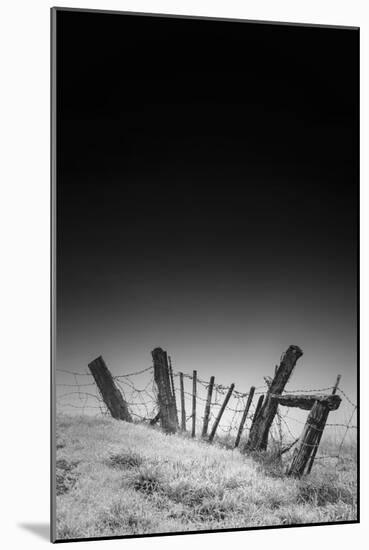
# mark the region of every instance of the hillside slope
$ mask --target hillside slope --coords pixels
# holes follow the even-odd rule
[[[243,455],[237,450],[230,450],[178,435],[166,436],[158,430],[109,418],[74,417],[60,416],[57,421],[57,539],[193,531],[275,525],[356,520],[356,475],[352,461],[342,464],[339,470],[319,467],[306,479],[297,480],[278,475],[278,469]]]

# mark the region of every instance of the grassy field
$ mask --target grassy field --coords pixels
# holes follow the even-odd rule
[[[346,449],[343,460],[317,464],[310,475],[301,480],[284,477],[284,466],[269,454],[253,458],[215,444],[211,445],[179,435],[168,436],[155,429],[106,418],[60,416],[57,421],[57,539],[206,530],[356,520],[356,461],[353,449]]]

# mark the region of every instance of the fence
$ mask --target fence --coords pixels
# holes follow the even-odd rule
[[[160,423],[165,432],[172,433],[179,431],[191,437],[198,437],[210,442],[216,441],[231,447],[239,447],[242,452],[253,452],[271,448],[288,460],[287,474],[300,476],[311,471],[314,461],[319,461],[329,467],[338,465],[345,453],[345,444],[351,431],[356,431],[357,406],[339,386],[340,376],[333,386],[316,389],[285,390],[285,385],[301,353],[292,345],[282,357],[273,379],[265,377],[266,385],[251,388],[246,392],[236,389],[233,384],[225,385],[218,383],[213,376],[208,380],[202,379],[195,370],[191,373],[177,372],[173,369],[171,360],[164,350],[157,348],[153,351],[153,365],[136,372],[112,377],[101,356],[89,364],[90,372],[81,373],[65,370],[56,371],[69,379],[67,383],[57,382],[57,411],[77,411],[82,414],[103,414],[129,421],[146,422],[151,425]],[[326,442],[330,433],[334,435],[329,443],[324,445],[325,452],[317,453],[322,442],[323,430]],[[342,400],[347,417],[331,418],[340,409]],[[98,379],[102,371],[104,376]]]
[[[57,410],[64,412],[78,411],[79,414],[112,415],[97,387],[92,374],[88,372],[78,373],[78,372],[61,369],[57,369],[57,374],[62,374],[68,376],[68,382],[57,382],[56,385],[57,390],[56,394]],[[140,421],[148,421],[155,416],[158,410],[157,395],[153,374],[153,367],[150,366],[139,371],[117,376],[112,376],[113,381],[124,397],[125,401],[129,408],[133,420]]]

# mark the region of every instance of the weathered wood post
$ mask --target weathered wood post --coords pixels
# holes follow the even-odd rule
[[[314,448],[315,448],[317,441],[326,412],[326,407],[322,402],[316,401],[308,416],[308,418],[301,436],[298,448],[295,449],[291,463],[287,471],[287,475],[293,475],[298,477],[302,476],[308,461]]]
[[[329,409],[330,408],[326,407],[326,417],[324,421],[322,421],[322,429],[320,433],[319,434],[315,448],[313,450],[307,469],[306,473],[308,474],[310,473],[317,453],[318,449],[322,436],[325,425],[328,418],[329,413]],[[341,375],[338,375],[336,381],[336,382],[332,390],[332,395],[335,395],[339,384],[341,379]]]
[[[249,393],[245,409],[242,416],[237,435],[235,442],[235,448],[237,448],[239,444],[248,412],[251,405],[251,404],[255,390],[255,386],[252,386]]]
[[[205,407],[204,418],[203,428],[202,433],[202,437],[205,438],[207,434],[209,419],[211,403],[212,394],[214,385],[215,377],[211,376],[208,388],[207,398]]]
[[[133,422],[127,405],[120,391],[116,385],[113,378],[101,355],[88,364],[88,365],[104,401],[113,418],[127,421],[128,422]]]
[[[220,422],[222,416],[230,398],[234,388],[234,384],[232,383],[227,393],[223,403],[219,411],[216,419],[214,423],[210,434],[208,440],[209,442],[213,441],[217,428]]]
[[[260,395],[258,400],[256,408],[253,416],[251,425],[250,430],[250,432],[252,428],[256,421],[263,403],[264,397],[264,395]]]
[[[282,452],[283,444],[283,436],[282,423],[282,419],[279,413],[278,407],[277,405],[276,414],[276,421],[278,429],[279,443],[279,452]],[[278,369],[278,365],[276,365],[275,368],[275,374],[276,374]]]
[[[328,416],[329,412],[338,408],[341,402],[341,398],[333,393],[332,395],[324,396],[318,396],[313,405],[309,414],[298,444],[293,454],[291,463],[286,473],[300,478],[304,473],[308,464],[307,473],[310,473]]]
[[[332,395],[335,395],[337,391],[338,387],[339,384],[341,379],[341,375],[338,375],[334,386],[332,390]]]
[[[180,388],[181,408],[181,429],[184,433],[186,430],[186,419],[185,404],[184,385],[184,381],[183,374],[184,373],[180,372]]]
[[[258,416],[251,428],[249,438],[245,450],[251,451],[266,450],[269,431],[278,407],[278,401],[273,397],[280,395],[283,391],[288,380],[295,366],[297,361],[303,354],[302,350],[297,346],[290,346],[284,354],[282,358],[273,380],[270,384],[267,394]]]
[[[166,433],[175,433],[178,427],[176,411],[175,401],[171,385],[169,368],[167,354],[162,348],[155,348],[152,352],[154,367],[154,379],[158,389],[158,401],[161,426]]]
[[[196,433],[196,409],[197,389],[197,372],[195,369],[193,372],[193,381],[192,402],[192,428],[191,437],[194,438]]]
[[[171,358],[169,355],[168,357],[169,371],[171,384],[171,388],[174,402],[175,411],[177,422],[177,427],[178,425],[178,412],[176,398],[174,381],[172,365]]]

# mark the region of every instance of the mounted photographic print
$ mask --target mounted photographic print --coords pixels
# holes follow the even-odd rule
[[[357,522],[358,354],[359,55],[359,28],[337,27],[53,8],[52,14],[52,375],[52,541],[177,534]]]

